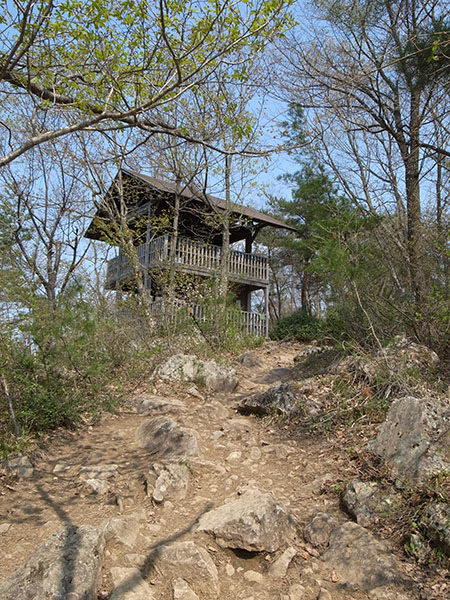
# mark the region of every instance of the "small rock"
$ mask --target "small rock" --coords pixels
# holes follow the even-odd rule
[[[239,451],[233,451],[227,456],[226,461],[229,462],[233,462],[237,461],[241,459],[242,453]]]
[[[137,446],[141,448],[146,448],[150,454],[163,458],[182,458],[188,456],[195,456],[200,454],[197,438],[193,430],[182,427],[176,423],[164,417],[156,417],[156,418],[144,421],[137,429],[135,435],[135,441]]]
[[[450,505],[443,503],[437,503],[429,506],[426,511],[422,524],[422,526],[426,529],[428,537],[433,541],[434,545],[448,557],[450,557]]]
[[[332,600],[332,597],[329,591],[321,587],[318,598],[317,600]]]
[[[324,353],[334,349],[330,346],[325,346],[307,345],[298,353],[294,359],[294,363],[302,362],[304,359]]]
[[[153,416],[173,414],[184,412],[186,408],[185,404],[178,399],[163,397],[152,395],[142,395],[137,398],[138,404],[137,410],[139,414]]]
[[[251,448],[250,449],[249,454],[249,458],[254,461],[258,461],[261,459],[262,453],[261,449],[255,446]]]
[[[143,579],[140,572],[137,568],[131,568],[115,567],[110,570],[114,585],[114,590],[109,600],[152,600],[154,596],[152,591],[148,584]]]
[[[118,464],[103,464],[99,465],[90,465],[81,467],[80,472],[80,477],[82,480],[95,479],[99,480],[102,479],[108,479],[113,477],[117,474],[118,468]]]
[[[128,515],[119,517],[114,517],[109,519],[102,524],[102,528],[104,533],[105,541],[111,543],[120,543],[130,548],[134,548],[142,525],[143,514],[139,512]]]
[[[303,600],[306,598],[305,593],[306,595],[306,590],[304,586],[300,584],[295,584],[289,587],[289,600]]]
[[[29,457],[22,455],[15,458],[8,459],[5,464],[6,469],[18,477],[28,479],[34,476],[34,469]]]
[[[52,472],[55,474],[63,473],[67,471],[71,468],[70,465],[64,464],[58,464],[54,467]]]
[[[297,551],[292,547],[287,548],[275,562],[270,565],[268,572],[270,576],[276,579],[281,579],[285,577],[289,566],[293,558],[297,555]]]
[[[227,564],[225,567],[226,574],[230,577],[234,575],[235,571],[234,567],[231,564],[227,563]]]
[[[366,527],[377,522],[380,517],[388,515],[391,510],[394,503],[401,501],[401,497],[393,492],[384,491],[377,482],[362,482],[359,480],[352,480],[346,487],[341,499],[343,508],[361,525]]]
[[[305,528],[303,533],[305,540],[311,544],[315,548],[322,550],[324,550],[328,544],[332,532],[335,528],[337,524],[336,519],[327,513],[318,513]]]
[[[259,359],[253,352],[247,351],[240,355],[236,360],[245,367],[249,368],[260,367],[262,363]]]
[[[193,385],[186,390],[188,394],[189,394],[194,397],[201,400],[204,400],[204,395],[199,392],[198,388],[194,385]]]
[[[426,564],[429,560],[432,553],[431,545],[426,541],[423,537],[416,533],[408,535],[404,541],[404,548],[407,554],[413,558],[419,564]]]
[[[173,585],[173,596],[174,600],[199,600],[199,597],[194,593],[185,580],[181,579],[177,579]]]
[[[153,469],[158,473],[152,496],[155,502],[160,503],[167,499],[176,500],[180,500],[185,499],[189,483],[189,471],[186,466],[179,464],[169,464],[163,467],[160,465],[153,465]]]
[[[263,575],[253,570],[249,570],[244,573],[244,579],[245,579],[250,582],[259,584],[263,583],[264,579]]]
[[[263,416],[265,415],[276,414],[288,415],[293,412],[297,404],[297,398],[295,394],[295,385],[284,383],[270,389],[253,395],[243,399],[238,407],[238,411],[243,415],[252,414]]]
[[[0,524],[0,534],[4,534],[7,533],[11,526],[11,524],[7,523],[4,523]]]
[[[160,546],[157,550],[151,566],[158,573],[162,573],[165,579],[174,574],[177,578],[181,578],[188,582],[189,586],[203,599],[214,599],[218,597],[219,591],[219,581],[217,569],[214,563],[206,550],[198,546],[191,541],[179,542],[169,545]]]
[[[85,486],[89,491],[91,493],[99,495],[104,495],[109,492],[110,486],[106,480],[102,479],[87,479],[85,482]]]

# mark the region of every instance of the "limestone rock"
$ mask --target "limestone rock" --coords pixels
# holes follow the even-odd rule
[[[85,487],[90,493],[100,495],[105,495],[110,490],[110,486],[106,480],[102,479],[87,479],[85,482]]]
[[[432,541],[434,545],[448,557],[450,557],[450,504],[436,503],[429,506],[427,510],[422,524],[426,529],[427,535]]]
[[[137,568],[129,568],[115,567],[110,570],[114,585],[114,591],[109,600],[152,600],[154,597],[153,593],[150,587],[143,579],[140,572]]]
[[[11,472],[18,477],[25,478],[27,479],[33,477],[34,473],[34,469],[29,457],[22,455],[15,458],[11,458],[7,460],[5,465],[7,470]]]
[[[85,481],[92,479],[102,480],[112,478],[117,474],[118,468],[118,464],[101,464],[97,465],[89,465],[81,467],[80,472],[80,478]]]
[[[327,346],[307,345],[298,353],[294,359],[294,363],[298,363],[302,361],[307,358],[313,357],[326,352],[333,349],[331,346]]]
[[[341,582],[356,586],[365,591],[369,591],[390,584],[411,584],[402,576],[399,566],[390,549],[383,543],[377,540],[364,528],[354,522],[347,522],[334,530],[331,535],[328,548],[322,558],[331,568],[335,569]]]
[[[271,564],[268,570],[268,574],[272,577],[276,579],[281,579],[286,576],[287,571],[290,564],[294,557],[296,556],[297,552],[293,547],[287,548],[275,562]]]
[[[238,408],[239,412],[243,414],[249,414],[264,415],[275,414],[290,415],[294,410],[297,403],[294,385],[284,383],[267,390],[253,395],[243,399]]]
[[[303,533],[305,540],[311,544],[315,549],[324,550],[328,545],[331,533],[335,529],[337,524],[335,518],[327,513],[322,513],[322,512],[315,515],[315,516],[305,528]]]
[[[0,585],[0,599],[5,600],[49,600],[96,600],[98,583],[104,547],[104,541],[102,531],[98,528],[86,525],[79,527],[70,525],[53,534],[38,546],[28,560]]]
[[[219,591],[219,581],[217,569],[214,563],[206,550],[198,546],[191,541],[187,541],[161,546],[157,549],[152,564],[157,573],[161,573],[166,580],[172,576],[185,580],[192,590],[202,598],[209,599],[214,599],[218,597]]]
[[[4,523],[0,524],[0,534],[4,534],[8,532],[11,526],[11,524],[9,523]]]
[[[105,521],[102,525],[105,541],[110,544],[119,543],[129,547],[130,548],[134,548],[138,536],[142,525],[143,513],[137,512],[132,514],[118,517],[113,517]]]
[[[251,583],[255,583],[262,584],[264,580],[264,578],[262,574],[256,571],[253,570],[249,570],[244,573],[244,579],[249,582]]]
[[[200,454],[197,438],[194,431],[180,426],[175,422],[161,416],[156,418],[144,421],[137,429],[135,435],[135,442],[138,447],[147,449],[151,455],[157,456],[160,458],[180,458],[188,456],[195,456]]]
[[[289,600],[305,600],[307,591],[303,585],[299,584],[293,584],[289,589]]]
[[[429,563],[430,559],[432,555],[432,549],[428,541],[423,538],[424,537],[417,533],[410,533],[404,540],[404,548],[407,554],[413,558],[418,564],[424,564]]]
[[[173,596],[174,600],[199,600],[199,597],[191,589],[186,581],[182,579],[177,579],[173,585]]]
[[[137,399],[138,403],[137,410],[138,414],[155,416],[173,414],[184,412],[186,408],[185,404],[176,398],[170,398],[153,395],[142,395]]]
[[[263,551],[274,552],[295,536],[295,529],[292,517],[285,506],[276,500],[271,493],[265,493],[255,489],[250,489],[236,500],[232,500],[221,506],[208,512],[200,518],[198,529],[213,535],[220,546],[236,549],[242,549],[250,551]]]
[[[379,484],[375,482],[362,482],[359,480],[352,480],[346,487],[341,499],[343,508],[355,519],[357,523],[365,527],[375,523],[383,516],[387,516],[395,502],[400,502],[402,498],[397,494],[384,492]]]
[[[199,385],[204,385],[209,391],[231,392],[235,389],[238,383],[238,379],[235,370],[225,366],[220,365],[213,361],[203,361],[191,355],[178,354],[173,356],[160,366],[156,372],[156,376],[164,380],[171,380],[192,381]]]
[[[439,358],[436,353],[424,345],[418,344],[407,338],[397,336],[389,346],[380,350],[374,355],[361,357],[353,356],[347,357],[340,362],[332,371],[338,374],[348,373],[360,380],[373,381],[379,373],[394,374],[412,369],[417,370],[422,372],[439,363]]]
[[[392,476],[400,482],[414,483],[426,480],[429,475],[450,469],[450,406],[447,402],[429,398],[417,398],[409,396],[395,400],[390,407],[386,420],[381,427],[377,438],[369,444],[369,449],[388,463],[392,469]]]
[[[153,500],[158,503],[168,500],[180,500],[185,498],[189,483],[189,471],[186,466],[174,463],[165,466],[154,464],[153,467],[158,476],[155,483],[152,495]]]
[[[249,368],[261,367],[261,362],[259,358],[253,352],[249,351],[242,353],[237,359],[237,363],[238,362],[243,366]]]

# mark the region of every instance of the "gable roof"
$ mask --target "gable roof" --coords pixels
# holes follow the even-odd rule
[[[178,189],[175,183],[158,179],[144,174],[138,173],[130,169],[122,167],[121,172],[127,180],[133,180],[139,184],[138,194],[130,194],[128,198],[124,192],[124,199],[130,208],[130,214],[138,214],[148,205],[149,197],[161,197],[169,200],[177,194],[188,200],[195,201],[209,205],[214,210],[222,211],[226,209],[226,202],[222,199],[204,193],[187,186]],[[290,231],[297,231],[295,227],[288,225],[280,220],[249,207],[232,203],[231,214],[241,222],[232,235],[233,241],[243,239],[243,231],[250,229],[255,233],[264,227],[269,226]],[[84,234],[86,238],[95,239],[102,239],[102,235],[98,227],[98,220],[108,222],[107,210],[100,205],[93,219]],[[103,199],[103,203],[117,201],[117,193],[113,183]],[[247,223],[241,223],[246,219]]]
[[[232,203],[232,212],[249,218],[250,219],[263,223],[268,226],[286,229],[292,231],[298,231],[295,227],[289,225],[271,216],[246,206]],[[177,192],[177,187],[175,183],[154,178],[147,175],[138,173],[127,168],[121,168],[123,172],[141,181],[154,189],[174,196]],[[178,194],[188,199],[197,198],[201,200],[207,199],[211,206],[220,210],[225,210],[226,206],[225,200],[211,195],[202,193],[185,186]]]

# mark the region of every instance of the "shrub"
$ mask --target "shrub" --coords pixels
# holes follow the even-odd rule
[[[299,309],[291,315],[280,320],[275,326],[270,333],[270,338],[275,340],[288,339],[293,339],[301,341],[310,341],[320,336],[324,331],[324,322],[303,309]]]

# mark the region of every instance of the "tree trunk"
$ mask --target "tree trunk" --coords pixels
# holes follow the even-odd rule
[[[423,267],[420,248],[421,244],[421,222],[419,148],[420,114],[420,93],[411,92],[410,104],[410,138],[408,146],[408,154],[404,157],[407,210],[407,241],[411,291],[415,307],[420,310],[423,294]]]
[[[219,294],[223,301],[224,309],[226,304],[226,296],[228,288],[229,265],[230,249],[230,224],[231,202],[231,183],[230,179],[231,175],[231,156],[226,155],[225,162],[225,209],[223,214],[222,229],[223,240],[222,243],[222,256],[220,272]]]

